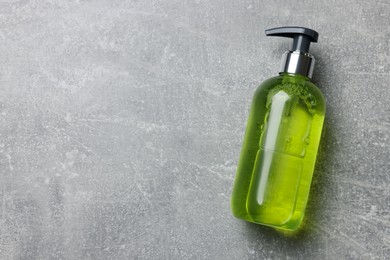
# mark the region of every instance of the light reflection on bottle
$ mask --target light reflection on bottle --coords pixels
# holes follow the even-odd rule
[[[264,149],[269,150],[275,150],[276,145],[279,131],[285,108],[287,101],[291,99],[288,94],[284,91],[280,91],[273,96],[271,109],[269,114],[266,132],[263,140],[265,140]],[[260,172],[258,173],[261,177],[260,178],[259,184],[257,192],[257,201],[259,205],[263,204],[265,192],[271,165],[273,158],[272,154],[267,154],[264,158],[263,164],[261,165]]]

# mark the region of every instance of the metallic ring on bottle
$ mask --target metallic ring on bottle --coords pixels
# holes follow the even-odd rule
[[[288,51],[283,54],[282,59],[282,63],[281,72],[285,72],[295,74],[300,74],[308,77],[311,78],[313,73],[314,65],[315,61],[314,57],[310,54],[305,52],[295,51]]]

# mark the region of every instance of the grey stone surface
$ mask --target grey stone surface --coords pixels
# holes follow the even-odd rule
[[[390,164],[390,89],[389,85],[390,61],[390,6],[387,0],[369,1],[356,0],[336,1],[283,0],[270,1],[238,0],[193,1],[45,0],[0,0],[0,259],[390,259],[390,195],[389,186]],[[270,229],[234,219],[230,214],[229,201],[252,94],[259,83],[277,73],[281,56],[290,41],[275,38],[265,39],[263,29],[283,25],[299,25],[313,28],[320,32],[319,43],[313,45],[312,52],[317,58],[314,80],[327,98],[327,115],[324,134],[308,207],[305,229],[295,237],[286,237]]]

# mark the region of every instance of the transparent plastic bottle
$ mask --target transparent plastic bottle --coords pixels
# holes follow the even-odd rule
[[[233,215],[245,220],[286,230],[296,230],[302,222],[309,194],[325,113],[325,102],[322,93],[310,80],[313,63],[302,69],[308,73],[294,73],[297,69],[286,69],[278,76],[267,80],[260,85],[254,95],[234,185],[232,195],[231,204]],[[303,55],[300,51],[297,55]]]

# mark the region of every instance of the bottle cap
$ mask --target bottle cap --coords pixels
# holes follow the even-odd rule
[[[308,28],[288,26],[289,27],[280,27],[266,30],[265,32],[266,36],[279,36],[284,37],[293,38],[293,42],[291,50],[283,54],[282,59],[282,65],[281,72],[284,72],[296,74],[300,74],[311,78],[313,73],[315,59],[309,52],[311,42],[317,42],[319,35],[316,31]]]

